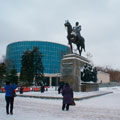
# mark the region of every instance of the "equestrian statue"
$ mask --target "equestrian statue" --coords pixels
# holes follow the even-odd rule
[[[68,43],[70,46],[72,53],[73,51],[72,43],[76,44],[77,48],[77,49],[79,52],[80,57],[81,55],[83,48],[85,52],[85,41],[83,37],[82,37],[80,33],[81,29],[81,25],[80,27],[79,22],[76,22],[76,26],[72,28],[72,26],[68,20],[66,20],[64,25],[66,26],[64,27],[67,27],[68,36],[67,34]]]

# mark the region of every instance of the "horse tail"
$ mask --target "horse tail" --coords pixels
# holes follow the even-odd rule
[[[84,53],[86,51],[85,48],[85,40],[83,38],[83,45]]]
[[[84,50],[84,53],[86,51],[85,48],[85,40],[82,36],[82,46]]]
[[[84,53],[86,51],[85,48],[85,44],[83,50],[84,48]]]

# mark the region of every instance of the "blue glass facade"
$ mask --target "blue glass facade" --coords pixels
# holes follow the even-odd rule
[[[59,73],[60,71],[60,65],[62,57],[62,55],[68,52],[69,51],[69,47],[61,44],[51,42],[41,41],[19,41],[21,42],[16,42],[12,43],[7,46],[6,57],[7,60],[13,62],[11,63],[15,65],[14,66],[17,70],[18,74],[20,72],[21,68],[21,59],[23,52],[27,50],[27,49],[32,50],[35,46],[40,48],[39,49],[39,50],[43,55],[44,56],[42,60],[43,64],[43,65],[45,69],[44,73],[51,73],[49,74]]]

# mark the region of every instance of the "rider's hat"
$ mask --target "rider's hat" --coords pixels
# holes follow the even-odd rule
[[[76,22],[76,25],[79,25],[79,22]]]

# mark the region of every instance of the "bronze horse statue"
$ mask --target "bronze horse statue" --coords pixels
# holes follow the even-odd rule
[[[69,21],[66,21],[64,25],[66,26],[64,27],[67,27],[68,36],[67,34],[68,43],[70,46],[72,53],[73,51],[72,43],[76,44],[77,48],[77,50],[79,51],[80,57],[81,55],[83,48],[85,52],[85,43],[84,45],[85,41],[84,39],[81,35],[80,37],[76,36],[73,34],[72,33],[73,31],[72,26]]]

